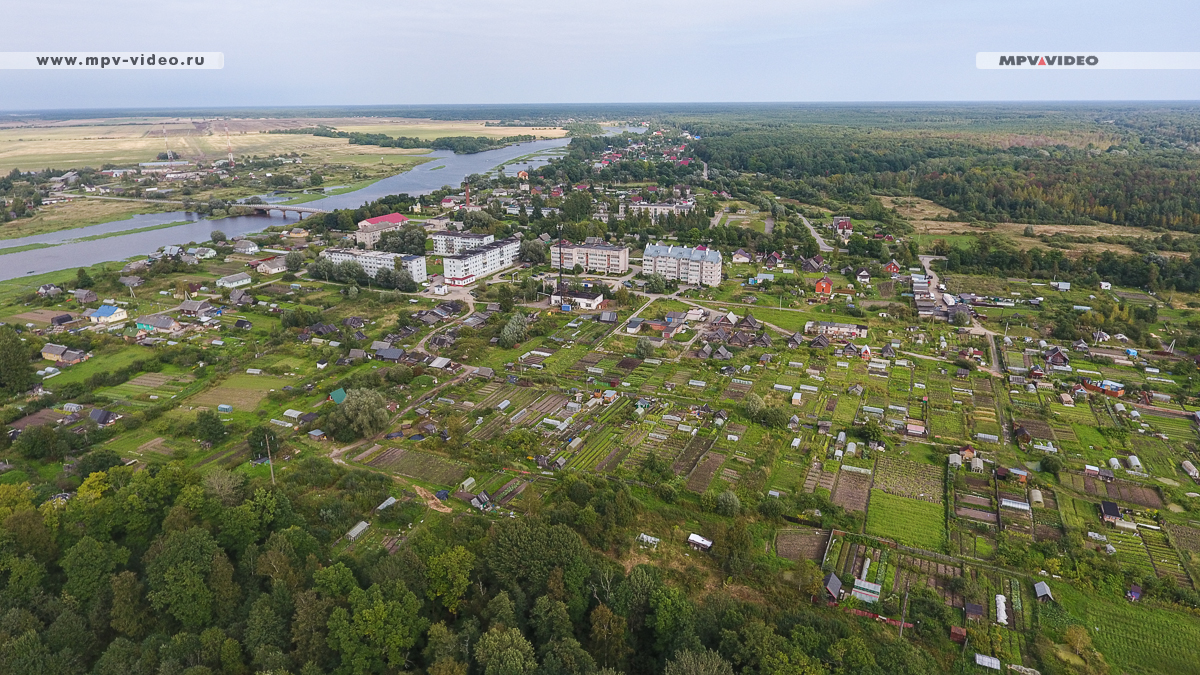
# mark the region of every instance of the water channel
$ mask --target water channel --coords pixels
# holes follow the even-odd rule
[[[207,241],[212,230],[219,229],[229,237],[257,232],[272,226],[296,224],[297,215],[284,216],[276,214],[233,217],[216,220],[202,220],[198,214],[182,211],[173,212],[137,215],[132,218],[63,231],[4,240],[0,240],[0,281],[16,279],[24,276],[121,260],[140,254],[148,254],[166,245]],[[567,146],[570,137],[529,142],[474,154],[456,155],[449,151],[436,151],[424,156],[434,158],[406,172],[383,179],[361,189],[308,202],[304,205],[325,210],[355,208],[388,195],[407,193],[415,196],[432,192],[446,185],[458,186],[469,175],[486,173],[503,165],[508,176],[526,168],[544,165],[549,159],[545,156],[516,161],[525,156]],[[4,254],[4,249],[38,244],[49,246]],[[184,222],[176,226],[138,232],[137,229],[175,222]],[[81,241],[82,238],[128,231],[128,233]]]

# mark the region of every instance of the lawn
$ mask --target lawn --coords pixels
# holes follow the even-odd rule
[[[1052,592],[1067,615],[1067,622],[1088,626],[1094,644],[1104,655],[1115,672],[1138,674],[1183,673],[1196,671],[1197,661],[1193,646],[1200,641],[1200,621],[1188,615],[1142,603],[1135,604],[1092,596],[1086,596],[1065,584],[1053,583]]]
[[[932,503],[890,495],[882,490],[872,489],[866,525],[867,534],[887,538],[911,546],[933,551],[943,551],[945,544],[944,507],[939,503]]]
[[[216,387],[203,392],[189,399],[190,404],[214,408],[221,404],[228,404],[238,411],[252,411],[265,398],[271,389],[280,389],[292,380],[265,375],[236,374],[230,377]]]

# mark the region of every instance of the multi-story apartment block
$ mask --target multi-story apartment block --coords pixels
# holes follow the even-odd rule
[[[322,251],[321,256],[326,258],[335,263],[339,263],[353,261],[358,263],[370,277],[375,278],[381,269],[397,269],[397,259],[402,268],[408,270],[415,282],[420,283],[428,279],[424,256],[408,255],[379,251],[366,251],[355,249],[329,248]]]
[[[628,261],[629,249],[602,242],[577,245],[566,241],[549,245],[551,265],[555,268],[572,269],[576,264],[588,271],[623,274],[628,271]]]
[[[485,246],[494,242],[494,236],[489,234],[477,234],[464,232],[446,231],[440,231],[431,234],[434,244],[434,253],[438,255],[454,255],[468,250]]]
[[[643,272],[647,274],[657,273],[668,279],[677,279],[683,283],[697,285],[716,286],[720,284],[722,277],[722,256],[719,251],[702,246],[693,248],[657,245],[647,245],[643,255]]]
[[[366,219],[358,223],[358,231],[354,233],[356,243],[361,243],[369,249],[374,247],[379,241],[383,233],[401,229],[408,220],[407,216],[397,213],[393,213],[377,217]]]
[[[456,255],[448,255],[443,258],[445,284],[452,286],[463,286],[468,285],[492,273],[513,265],[516,261],[519,253],[519,240],[512,238],[493,241],[482,246],[468,249]]]
[[[687,202],[679,202],[677,203],[638,203],[622,204],[619,213],[622,218],[627,214],[635,214],[641,212],[647,213],[653,220],[657,220],[668,214],[682,215],[690,212],[694,209],[694,204]]]

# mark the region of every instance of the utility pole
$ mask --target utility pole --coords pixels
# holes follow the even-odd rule
[[[267,451],[268,457],[268,461],[272,484],[273,486],[276,484],[275,479],[273,468],[273,461],[271,456],[269,439],[269,435],[265,435],[264,438],[265,444]]]
[[[558,240],[557,242],[559,254],[559,266],[558,291],[561,293],[563,281],[562,279],[563,275],[563,268],[562,239],[562,230],[563,226],[561,222],[558,225]],[[560,301],[562,298],[560,294]]]

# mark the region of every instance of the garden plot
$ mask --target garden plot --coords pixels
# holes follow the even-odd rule
[[[820,563],[829,542],[830,530],[781,530],[776,536],[775,545],[777,555],[784,558],[798,562],[802,560],[809,560]]]
[[[1169,534],[1171,539],[1178,548],[1200,556],[1200,529],[1174,524],[1166,524],[1165,529]]]
[[[722,394],[720,398],[736,401],[741,401],[752,388],[753,384],[746,384],[743,382],[731,381]],[[734,380],[740,379],[735,377]]]
[[[1039,541],[1051,540],[1056,541],[1060,540],[1063,534],[1063,529],[1061,517],[1056,505],[1051,498],[1044,498],[1047,508],[1034,507],[1032,513],[1035,539]]]
[[[1192,588],[1191,581],[1184,568],[1177,552],[1171,547],[1165,534],[1161,531],[1144,528],[1138,530],[1157,575],[1161,578],[1170,576],[1177,585],[1183,588]]]
[[[604,472],[613,470],[622,463],[632,450],[640,445],[646,437],[647,432],[635,428],[624,435],[621,440],[610,452],[610,454],[595,468],[599,472]]]
[[[175,451],[165,444],[165,439],[160,436],[140,445],[137,449],[138,453],[152,452],[158,454],[169,455]]]
[[[961,566],[938,561],[934,561],[906,554],[895,556],[896,575],[893,590],[897,593],[913,590],[920,586],[926,586],[938,593],[948,606],[962,608],[964,603],[962,597],[950,591],[951,579],[961,576]]]
[[[575,363],[567,370],[582,373],[586,372],[588,368],[595,367],[605,356],[598,352],[589,352]]]
[[[837,470],[830,472],[824,471],[824,467],[823,463],[819,461],[814,461],[810,467],[806,475],[805,481],[802,488],[805,493],[812,493],[818,488],[823,488],[831,492],[836,482]]]
[[[195,378],[190,374],[181,374],[173,375],[161,373],[144,373],[122,384],[104,390],[100,393],[114,399],[149,400],[152,395],[161,398],[169,398],[183,391],[187,384],[193,382]]]
[[[418,451],[401,448],[390,448],[373,458],[367,465],[390,471],[412,478],[440,485],[453,486],[460,482],[466,473],[465,468],[438,456]]]
[[[686,485],[687,489],[695,492],[702,493],[706,491],[713,478],[724,463],[726,459],[724,455],[710,451],[703,456],[689,476]]]
[[[944,550],[946,538],[943,507],[938,503],[895,496],[880,489],[872,489],[870,499],[870,507],[867,514],[866,533],[925,550],[940,551]]]
[[[1034,439],[1058,440],[1053,434],[1051,426],[1044,421],[1031,419],[1014,419],[1014,428],[1019,427],[1024,427]]]
[[[1109,542],[1116,550],[1115,557],[1121,564],[1151,575],[1156,574],[1153,564],[1140,536],[1136,533],[1129,533],[1118,530],[1108,530],[1104,533]]]
[[[934,408],[929,411],[930,433],[934,439],[951,439],[964,440],[968,439],[962,413],[957,410],[945,410]]]
[[[614,450],[620,437],[617,431],[604,424],[600,424],[589,432],[588,440],[570,460],[566,466],[570,468],[576,468],[588,470],[594,470],[601,462],[605,461]]]
[[[1107,485],[1107,493],[1109,497],[1159,510],[1163,507],[1163,502],[1155,489],[1121,479],[1117,479]]]
[[[876,462],[874,487],[894,495],[939,504],[943,502],[943,482],[942,469],[931,465],[887,457],[880,457]]]
[[[702,456],[711,449],[716,440],[716,436],[698,434],[693,436],[673,463],[672,469],[676,475],[687,475],[691,473]]]
[[[836,486],[832,494],[831,501],[835,504],[842,507],[848,511],[854,511],[866,513],[870,494],[872,475],[843,470],[838,472]]]
[[[526,407],[524,415],[512,422],[521,426],[529,427],[540,423],[542,419],[554,415],[565,406],[569,399],[566,395],[556,394],[545,394]]]
[[[218,405],[229,404],[237,411],[253,411],[272,389],[280,389],[293,381],[289,379],[265,375],[236,374],[231,376],[218,386],[195,395],[188,400],[191,404],[215,409]]]

